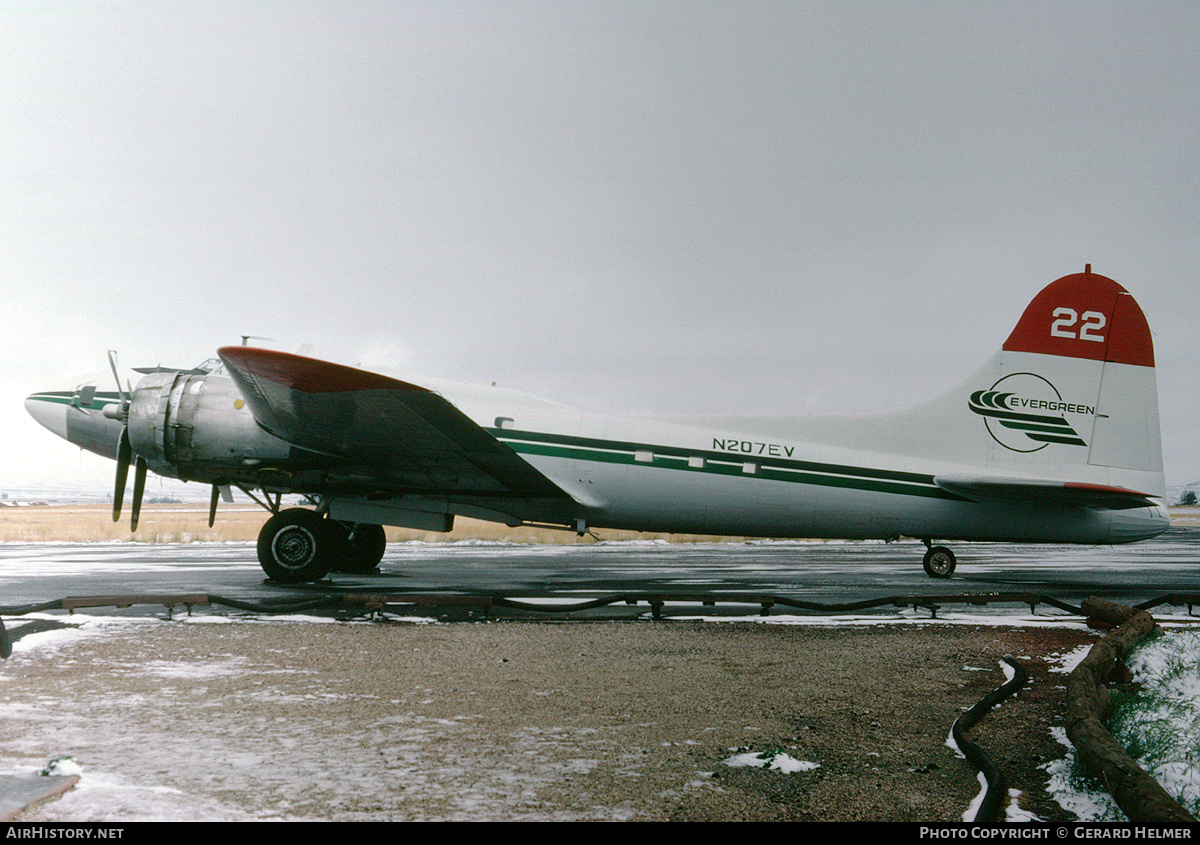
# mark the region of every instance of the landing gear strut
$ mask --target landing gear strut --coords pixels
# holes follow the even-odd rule
[[[943,546],[932,546],[931,540],[923,540],[927,548],[923,561],[924,569],[929,576],[935,578],[949,578],[953,573],[956,567],[956,557],[951,550]]]

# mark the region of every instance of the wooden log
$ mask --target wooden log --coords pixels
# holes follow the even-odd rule
[[[1088,614],[1120,626],[1095,645],[1067,679],[1066,733],[1087,769],[1100,779],[1123,812],[1133,822],[1176,822],[1196,820],[1129,756],[1104,727],[1103,718],[1107,696],[1104,686],[1117,660],[1123,658],[1137,641],[1155,629],[1156,623],[1149,613],[1089,597],[1082,605]]]

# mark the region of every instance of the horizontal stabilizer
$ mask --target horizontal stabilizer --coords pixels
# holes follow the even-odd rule
[[[1076,505],[1111,510],[1156,506],[1153,498],[1148,494],[1121,487],[1088,483],[1050,480],[959,475],[939,475],[934,478],[935,484],[943,490],[974,501],[1019,500],[1051,504]]]

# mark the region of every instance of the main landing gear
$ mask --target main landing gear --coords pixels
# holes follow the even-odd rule
[[[276,512],[264,525],[257,540],[257,552],[260,564],[270,580],[282,583],[301,583],[318,580],[333,570],[360,575],[373,571],[383,556],[386,538],[382,526],[367,524],[342,524],[308,508],[292,508]]]
[[[924,569],[929,576],[935,578],[947,578],[952,575],[956,567],[956,557],[951,550],[943,546],[932,546],[932,540],[927,539],[923,540],[927,548],[923,561]]]

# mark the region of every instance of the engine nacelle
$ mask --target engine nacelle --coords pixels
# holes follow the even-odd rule
[[[150,468],[159,474],[204,481],[253,478],[261,467],[288,461],[292,446],[258,427],[233,380],[223,376],[177,372],[158,372],[143,377],[133,390],[128,413],[128,434],[133,451],[146,460]]]

